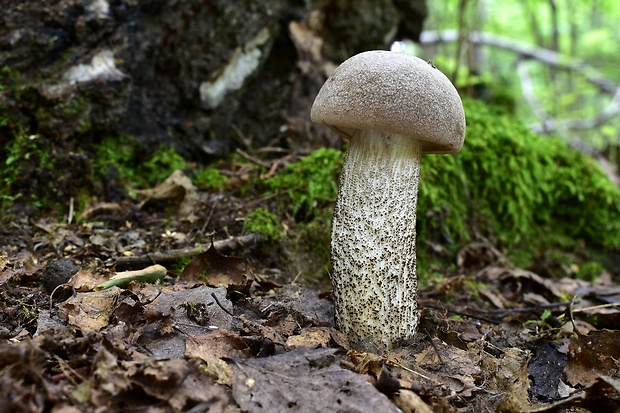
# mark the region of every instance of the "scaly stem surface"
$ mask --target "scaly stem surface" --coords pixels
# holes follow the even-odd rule
[[[337,324],[353,344],[368,339],[388,349],[408,341],[413,337],[418,323],[415,243],[416,239],[416,210],[420,163],[420,147],[419,142],[403,136],[362,130],[354,132],[344,163],[336,205],[333,217],[331,243],[332,277]]]

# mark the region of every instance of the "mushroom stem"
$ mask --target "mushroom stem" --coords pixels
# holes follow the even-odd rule
[[[332,278],[337,324],[353,343],[369,339],[387,348],[392,348],[410,340],[414,335],[418,323],[415,243],[416,235],[416,210],[421,148],[420,142],[405,136],[366,130],[356,130],[351,138],[341,177],[338,195],[333,217],[331,246]]]

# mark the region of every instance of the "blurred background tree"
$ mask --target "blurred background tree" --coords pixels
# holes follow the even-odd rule
[[[620,3],[614,0],[436,0],[428,2],[429,15],[419,43],[404,41],[395,43],[393,49],[406,49],[426,59],[432,59],[439,68],[448,74],[461,91],[491,103],[501,105],[516,115],[534,131],[540,134],[560,136],[572,146],[592,155],[604,155],[614,166],[618,165],[618,148],[620,133],[620,34],[616,27],[620,18]]]

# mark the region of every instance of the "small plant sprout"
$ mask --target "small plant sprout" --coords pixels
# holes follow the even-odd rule
[[[311,112],[312,121],[325,124],[351,142],[344,162],[332,224],[331,245],[332,277],[337,324],[353,344],[368,340],[386,348],[392,348],[410,341],[414,336],[418,322],[415,236],[416,232],[416,207],[421,154],[444,154],[457,152],[463,145],[465,133],[465,117],[462,103],[456,90],[444,75],[425,61],[410,55],[384,51],[371,51],[359,54],[342,63],[325,83],[316,97]]]

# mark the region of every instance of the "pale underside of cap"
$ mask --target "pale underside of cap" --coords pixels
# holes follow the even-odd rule
[[[411,55],[386,51],[369,51],[354,56],[342,63],[325,83],[316,98],[311,111],[312,122],[322,123],[330,127],[348,139],[356,129],[381,131],[407,136],[420,141],[422,153],[453,153],[459,151],[463,145],[465,134],[465,116],[461,100],[456,90],[447,77],[430,63]]]

